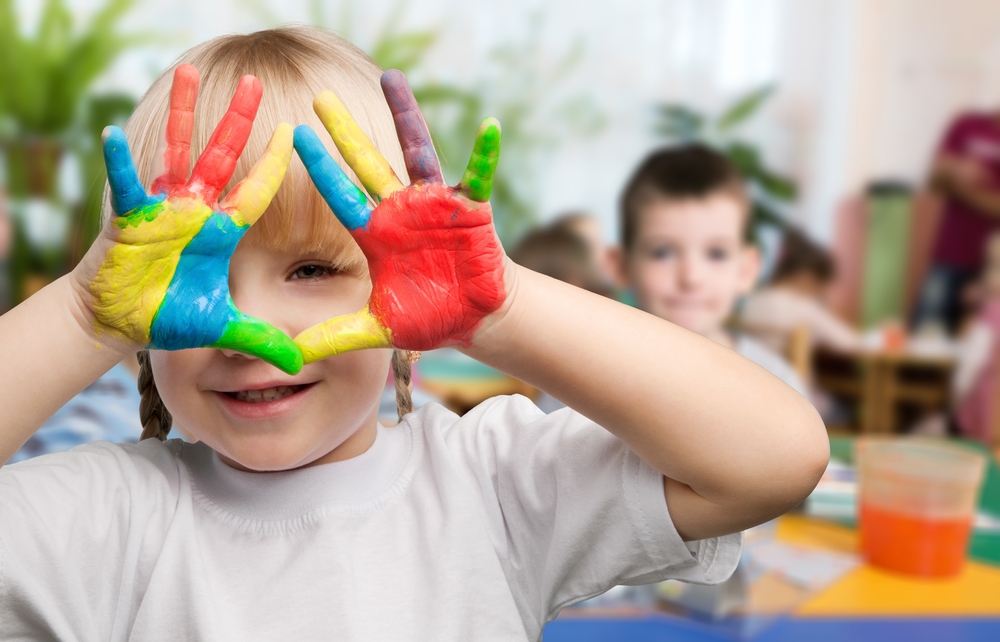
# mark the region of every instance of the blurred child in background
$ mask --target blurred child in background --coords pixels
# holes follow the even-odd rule
[[[744,332],[760,341],[775,352],[786,355],[791,334],[801,327],[807,327],[812,344],[840,351],[850,351],[861,347],[861,336],[852,328],[833,314],[826,306],[826,298],[835,274],[835,264],[829,253],[814,243],[799,230],[788,230],[784,238],[781,254],[773,275],[771,283],[748,297],[741,311],[740,326]]]
[[[561,230],[574,234],[585,242],[590,253],[590,261],[608,290],[614,290],[613,285],[616,277],[611,250],[605,242],[603,233],[599,222],[595,216],[584,212],[570,212],[557,217],[548,227],[553,230]]]
[[[747,336],[729,332],[727,323],[739,298],[749,293],[759,275],[760,257],[757,249],[749,240],[750,214],[748,195],[743,179],[725,157],[703,145],[690,145],[657,151],[647,158],[635,172],[625,188],[621,201],[620,224],[622,251],[620,268],[640,308],[735,350],[764,368],[802,394],[806,394],[805,386],[789,364],[780,356]]]
[[[601,269],[594,259],[595,255],[589,242],[579,234],[557,221],[554,225],[529,232],[518,244],[509,256],[514,262],[524,267],[567,283],[604,296],[612,296],[611,288]]]
[[[953,397],[956,401],[955,418],[959,429],[964,436],[987,443],[991,442],[993,417],[996,410],[997,340],[1000,335],[1000,233],[994,232],[988,239],[986,253],[986,264],[982,278],[982,288],[985,298],[981,308],[960,342],[956,367],[953,377]]]

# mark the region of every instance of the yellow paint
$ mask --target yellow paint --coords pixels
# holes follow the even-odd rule
[[[363,310],[353,314],[339,316],[307,329],[295,337],[294,341],[302,351],[305,364],[317,361],[346,352],[365,349],[392,347],[390,330],[383,327],[366,306]]]
[[[280,123],[275,130],[265,152],[248,174],[227,196],[221,205],[225,210],[230,212],[233,222],[241,226],[253,225],[263,214],[274,197],[284,178],[293,151],[293,128],[288,123]]]
[[[182,251],[201,229],[212,213],[211,209],[197,198],[171,199],[155,206],[155,213],[145,212],[117,219],[120,230],[116,244],[109,251],[90,287],[95,300],[94,309],[98,324],[98,331],[105,331],[124,339],[147,345],[150,339],[150,328],[176,269]]]
[[[383,199],[404,187],[388,163],[376,150],[367,136],[356,123],[344,105],[333,92],[325,91],[314,97],[314,109],[333,139],[338,149],[346,162],[354,171],[369,194]]]
[[[956,579],[931,580],[905,576],[862,565],[804,604],[796,612],[797,616],[829,617],[834,616],[1000,616],[1000,568],[969,561]],[[841,526],[803,517],[785,516],[779,522],[777,536],[781,542],[847,553],[857,553],[857,531]]]

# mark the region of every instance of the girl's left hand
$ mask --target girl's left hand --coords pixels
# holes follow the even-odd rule
[[[504,278],[506,258],[493,226],[489,198],[500,145],[500,126],[494,118],[486,118],[480,127],[468,167],[458,187],[446,187],[428,130],[403,73],[391,69],[382,76],[382,87],[395,122],[411,183],[405,187],[332,91],[322,92],[313,103],[316,111],[345,160],[378,204],[373,210],[364,192],[351,182],[307,125],[295,129],[294,145],[319,192],[362,249],[368,261],[373,287],[368,305],[359,312],[330,319],[299,334],[295,339],[308,363],[351,350],[394,347],[409,350],[427,350],[450,345],[469,345],[485,317],[501,308],[507,296]]]

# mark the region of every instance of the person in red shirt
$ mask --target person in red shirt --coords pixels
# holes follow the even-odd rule
[[[930,179],[931,189],[941,194],[946,201],[932,256],[931,266],[923,286],[915,318],[915,326],[937,325],[952,333],[956,331],[966,311],[963,302],[963,292],[982,270],[986,240],[993,231],[1000,229],[1000,111],[989,113],[966,113],[955,119],[944,136],[933,165]]]

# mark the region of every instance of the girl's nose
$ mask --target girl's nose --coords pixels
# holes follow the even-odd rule
[[[221,350],[224,356],[231,358],[239,358],[247,360],[259,360],[258,357],[253,356],[242,353],[237,351],[226,349]]]

